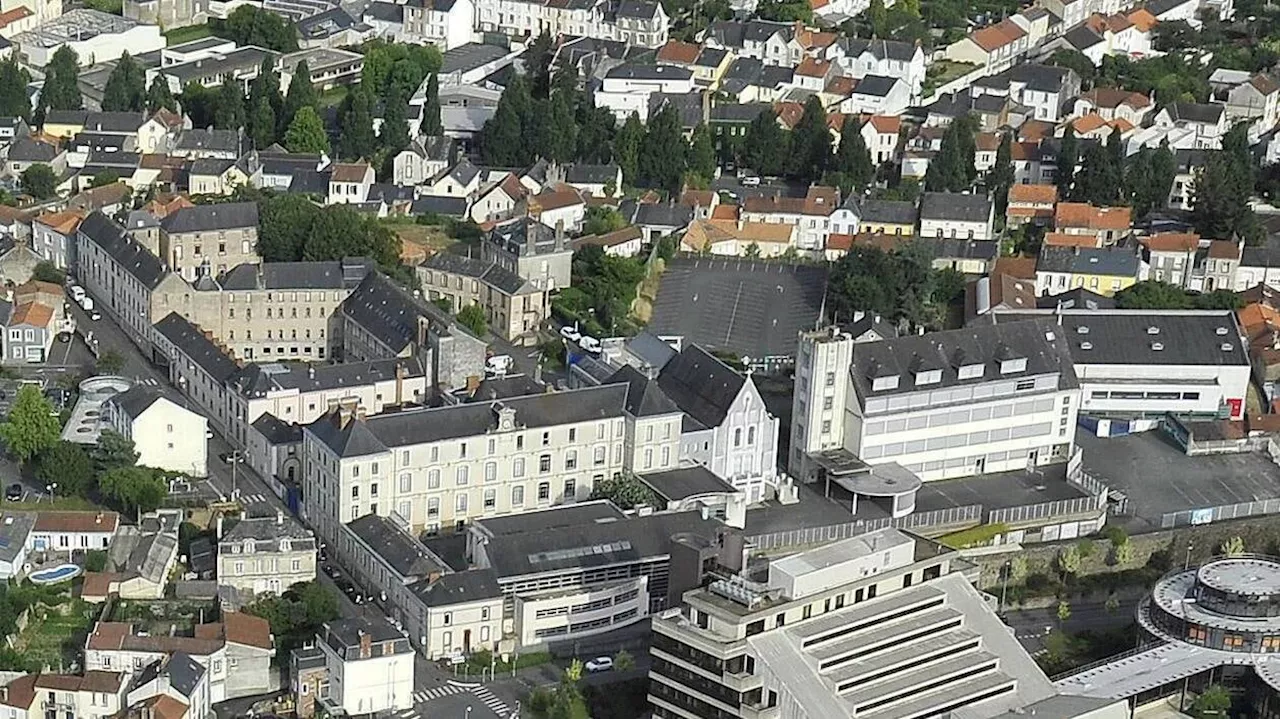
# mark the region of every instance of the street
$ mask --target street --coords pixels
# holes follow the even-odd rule
[[[1060,628],[1069,634],[1087,631],[1102,631],[1122,628],[1134,623],[1138,599],[1121,600],[1115,611],[1108,611],[1104,602],[1070,604],[1070,617],[1064,622],[1059,622],[1056,606],[1039,609],[1028,609],[1005,612],[1003,616],[1005,623],[1013,629],[1016,637],[1026,650],[1034,656],[1045,649],[1044,639],[1052,630]]]

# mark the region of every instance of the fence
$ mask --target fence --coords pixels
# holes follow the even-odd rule
[[[988,518],[988,523],[993,524],[1001,523],[1011,525],[1053,517],[1066,517],[1100,511],[1106,507],[1107,495],[1105,491],[1097,495],[1066,500],[1059,500],[1029,505],[992,510]]]
[[[916,529],[930,527],[946,527],[981,523],[982,505],[969,505],[914,514],[895,519],[887,517],[873,520],[862,520],[841,524],[781,531],[747,537],[757,551],[768,551],[801,547],[842,540],[891,526],[903,529]]]
[[[1180,527],[1207,524],[1214,522],[1276,514],[1280,514],[1280,497],[1265,500],[1240,503],[1166,513],[1162,515],[1161,524],[1162,529],[1170,529]]]

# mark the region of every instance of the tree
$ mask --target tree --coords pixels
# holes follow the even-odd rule
[[[1226,716],[1231,707],[1233,702],[1231,693],[1221,685],[1215,684],[1208,687],[1191,703],[1191,714],[1199,719],[1213,719]]]
[[[305,642],[314,639],[316,632],[324,623],[337,618],[340,613],[337,597],[321,583],[314,581],[294,585],[280,595],[270,594],[262,595],[244,608],[245,612],[267,620],[277,641],[278,657],[281,652],[287,656],[290,651]]]
[[[133,441],[111,429],[106,429],[101,432],[98,442],[89,453],[91,459],[97,472],[101,474],[117,468],[135,466],[139,457]]]
[[[423,109],[423,116],[421,124],[421,132],[428,136],[436,136],[442,134],[442,125],[439,98],[438,73],[432,73],[428,79],[425,102]]]
[[[28,86],[30,82],[30,76],[28,72],[19,66],[12,54],[9,58],[0,63],[0,116],[9,117],[20,117],[31,120],[31,107]]]
[[[625,184],[635,186],[640,184],[639,169],[640,148],[644,142],[644,129],[637,113],[633,112],[627,119],[620,130],[615,135],[613,144],[614,148],[613,152],[622,171]]]
[[[1092,81],[1097,72],[1097,68],[1092,61],[1080,51],[1072,49],[1062,49],[1054,52],[1047,60],[1047,64],[1074,70],[1087,87]]]
[[[967,116],[954,119],[945,132],[938,153],[930,163],[925,176],[925,189],[934,192],[959,192],[969,189],[976,174],[975,164],[976,144],[974,137],[976,122],[972,117]]]
[[[1064,623],[1071,617],[1071,609],[1069,603],[1064,600],[1059,602],[1057,606],[1056,615],[1060,623]]]
[[[1065,575],[1075,575],[1080,571],[1082,559],[1078,546],[1073,544],[1062,549],[1059,553],[1057,559],[1058,569]]]
[[[146,109],[149,113],[153,113],[163,108],[173,112],[177,111],[178,105],[172,94],[166,77],[159,73],[152,81],[146,96]]]
[[[213,114],[213,123],[216,128],[227,130],[237,130],[245,126],[245,113],[244,98],[237,82],[225,82],[218,88]]]
[[[820,99],[814,94],[806,101],[802,115],[791,135],[791,157],[790,174],[799,179],[810,182],[821,178],[831,160],[832,150],[831,134],[827,124],[827,113]]]
[[[329,139],[321,120],[313,107],[304,105],[294,117],[286,132],[284,140],[286,148],[291,152],[296,153],[326,154],[330,153],[330,146]]]
[[[1236,557],[1244,554],[1245,548],[1243,540],[1240,536],[1236,535],[1222,542],[1219,549],[1221,554],[1230,557]]]
[[[744,256],[751,259],[759,258],[761,253],[761,249],[758,243],[752,242],[744,249]]]
[[[109,75],[104,91],[102,106],[104,111],[141,112],[146,106],[145,70],[130,55],[127,51],[124,51]]]
[[[1204,166],[1197,175],[1193,185],[1192,218],[1197,231],[1203,236],[1218,238],[1229,238],[1233,235],[1240,235],[1252,244],[1259,241],[1265,235],[1247,202],[1254,191],[1255,179],[1254,163],[1249,147],[1245,123],[1239,123],[1224,136],[1222,149],[1209,153]]]
[[[839,184],[842,194],[848,195],[852,192],[861,192],[869,186],[875,177],[875,168],[861,131],[852,120],[847,120],[842,132],[840,142],[831,166],[840,178]]]
[[[656,498],[651,489],[633,475],[625,473],[615,478],[607,478],[596,483],[591,492],[590,500],[607,499],[622,509],[629,510],[639,505],[655,506]]]
[[[650,119],[639,157],[641,181],[645,186],[662,189],[673,194],[678,191],[681,178],[685,170],[685,144],[678,115],[672,106],[667,106]]]
[[[126,511],[134,511],[139,515],[156,510],[168,494],[168,486],[162,477],[152,468],[135,467],[118,467],[108,471],[99,478],[99,487],[104,495],[119,502]]]
[[[237,45],[254,45],[281,53],[294,51],[298,49],[296,28],[280,15],[253,6],[243,5],[236,8],[221,25],[221,34],[235,41]]]
[[[901,320],[920,326],[940,326],[943,312],[932,302],[935,275],[930,267],[931,259],[924,247],[915,243],[909,243],[892,252],[886,252],[876,247],[855,246],[837,263],[830,276],[828,288],[828,305],[837,317],[852,317],[856,311],[878,314],[893,322]]]
[[[9,455],[20,463],[24,463],[56,445],[60,434],[60,426],[57,414],[52,405],[36,385],[23,385],[18,392],[13,405],[6,420],[0,424],[0,437]]]
[[[1164,282],[1150,280],[1137,283],[1116,293],[1115,298],[1117,307],[1124,309],[1188,309],[1192,306],[1189,295],[1180,287]]]
[[[277,114],[283,111],[284,102],[279,89],[279,77],[275,71],[273,58],[268,57],[263,60],[256,77],[250,85],[249,106],[246,118],[246,131],[258,149],[265,149],[275,142],[277,134]]]
[[[322,210],[304,196],[291,193],[273,197],[259,204],[259,230],[257,252],[266,262],[292,262],[301,260],[312,227]],[[306,121],[307,116],[314,115],[314,110],[308,107],[302,110],[295,121],[295,125]],[[290,140],[289,150],[302,151],[295,148]]]
[[[483,308],[477,304],[473,303],[467,305],[460,309],[456,316],[457,321],[472,332],[476,337],[484,337],[487,331],[487,319],[485,316]]]
[[[583,225],[583,235],[603,235],[621,229],[626,225],[626,221],[617,209],[605,206],[589,206],[586,210]]]
[[[60,441],[40,454],[37,460],[36,476],[45,486],[58,484],[58,493],[64,496],[84,496],[92,485],[93,475],[93,465],[88,454],[80,445],[70,442]]]
[[[1078,163],[1078,142],[1072,125],[1068,124],[1060,144],[1057,159],[1055,183],[1058,189],[1059,197],[1066,198],[1071,196],[1071,189],[1074,183],[1075,169]]]
[[[372,108],[373,102],[368,90],[357,84],[344,100],[339,112],[340,135],[338,149],[341,156],[352,159],[371,158],[376,150],[376,139],[373,128]]]
[[[57,178],[48,164],[37,163],[30,166],[20,174],[20,182],[22,189],[25,193],[39,200],[44,200],[52,197],[56,194]]]
[[[988,183],[991,189],[995,205],[995,214],[1002,217],[1006,214],[1009,191],[1015,181],[1015,171],[1012,160],[1012,133],[1006,131],[1002,136],[995,160],[995,164],[989,172]]]
[[[184,87],[178,99],[178,103],[182,112],[190,118],[193,127],[204,128],[213,126],[215,121],[215,108],[217,104],[217,95],[215,91],[211,90],[196,82],[188,82]]]
[[[595,107],[590,97],[578,103],[578,137],[577,148],[579,161],[591,164],[606,164],[614,160],[613,141],[618,129],[614,115],[608,108]]]
[[[1082,169],[1075,177],[1071,197],[1074,200],[1101,206],[1113,205],[1117,201],[1121,183],[1119,173],[1111,152],[1101,144],[1091,144],[1086,148],[1081,165]]]
[[[65,278],[65,273],[57,268],[52,261],[46,260],[38,263],[33,269],[31,277],[33,280],[61,285]]]
[[[80,110],[83,106],[83,100],[78,84],[79,66],[77,54],[69,45],[63,45],[55,52],[46,68],[46,78],[40,96],[40,110]],[[44,124],[42,112],[37,124]]]
[[[389,164],[397,154],[409,146],[410,140],[407,116],[408,104],[408,98],[404,97],[398,87],[394,86],[388,90],[384,104],[383,121],[379,134],[379,143],[384,150]]]
[[[790,135],[779,125],[777,116],[772,109],[766,109],[757,115],[750,124],[744,136],[743,146],[745,155],[742,159],[752,169],[760,175],[773,176],[782,174],[785,169],[790,152]]]
[[[119,174],[113,170],[106,170],[94,174],[89,184],[90,189],[114,184],[121,181]]]
[[[866,16],[874,37],[886,37],[889,29],[888,22],[888,16],[884,0],[871,0],[866,12]]]
[[[576,157],[578,128],[576,122],[574,102],[571,91],[557,89],[551,95],[546,125],[546,137],[540,149],[540,155],[559,163],[570,163]]]
[[[625,649],[621,649],[614,655],[613,660],[615,669],[621,672],[625,672],[635,667],[635,663],[634,657]]]
[[[125,362],[124,357],[118,352],[113,349],[108,349],[99,356],[96,363],[96,369],[99,374],[110,375],[116,375],[122,370]]]
[[[708,182],[714,179],[717,165],[714,146],[711,135],[711,131],[705,123],[699,123],[695,128],[691,140],[688,157],[688,164],[689,170]]]
[[[318,102],[315,89],[310,80],[310,74],[309,67],[306,61],[302,60],[295,66],[284,104],[284,109],[280,118],[281,128],[288,128],[293,122],[298,112],[305,107],[309,107],[315,110]]]

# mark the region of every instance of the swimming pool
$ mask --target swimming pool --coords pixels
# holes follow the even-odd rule
[[[82,571],[80,566],[73,564],[63,564],[53,567],[39,570],[31,573],[28,578],[35,584],[53,584],[71,579],[79,575]]]

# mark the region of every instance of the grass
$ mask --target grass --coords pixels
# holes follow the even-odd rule
[[[926,97],[932,94],[933,90],[971,72],[979,66],[974,64],[943,60],[938,60],[928,67],[926,77],[922,87],[922,96]]]
[[[980,525],[941,536],[936,540],[946,546],[956,549],[960,549],[973,546],[983,545],[1000,535],[1008,532],[1008,526],[1002,523]]]
[[[398,235],[403,243],[423,246],[432,252],[441,251],[457,243],[459,241],[448,236],[443,227],[431,225],[422,225],[414,224],[411,219],[407,221],[402,220],[396,221],[383,220],[383,224]]]
[[[516,670],[543,665],[553,660],[551,654],[546,652],[535,652],[526,654],[519,654],[514,656],[514,662],[502,662],[500,655],[492,665],[499,674],[512,672],[513,663]],[[469,674],[479,674],[482,670],[487,672],[490,668],[492,655],[484,651],[480,651],[471,655],[466,662],[467,669]]]
[[[30,501],[12,502],[5,499],[0,506],[5,509],[10,510],[39,511],[59,510],[68,511],[96,511],[105,510],[103,507],[81,497],[54,497],[53,499],[43,498],[38,501]]]
[[[119,15],[123,15],[123,0],[86,0],[85,5],[88,8],[111,14]]]
[[[77,661],[79,653],[92,623],[94,607],[78,599],[71,599],[67,605],[48,609],[43,619],[37,616],[32,617],[27,629],[19,635],[16,645],[23,655],[39,665],[52,667],[55,671]],[[62,614],[59,610],[66,610],[66,615]]]
[[[318,100],[318,104],[322,107],[333,107],[339,105],[347,95],[349,90],[346,85],[339,85],[320,94]]]
[[[164,33],[167,45],[172,46],[208,37],[212,35],[212,29],[206,24],[200,24],[176,28]]]

